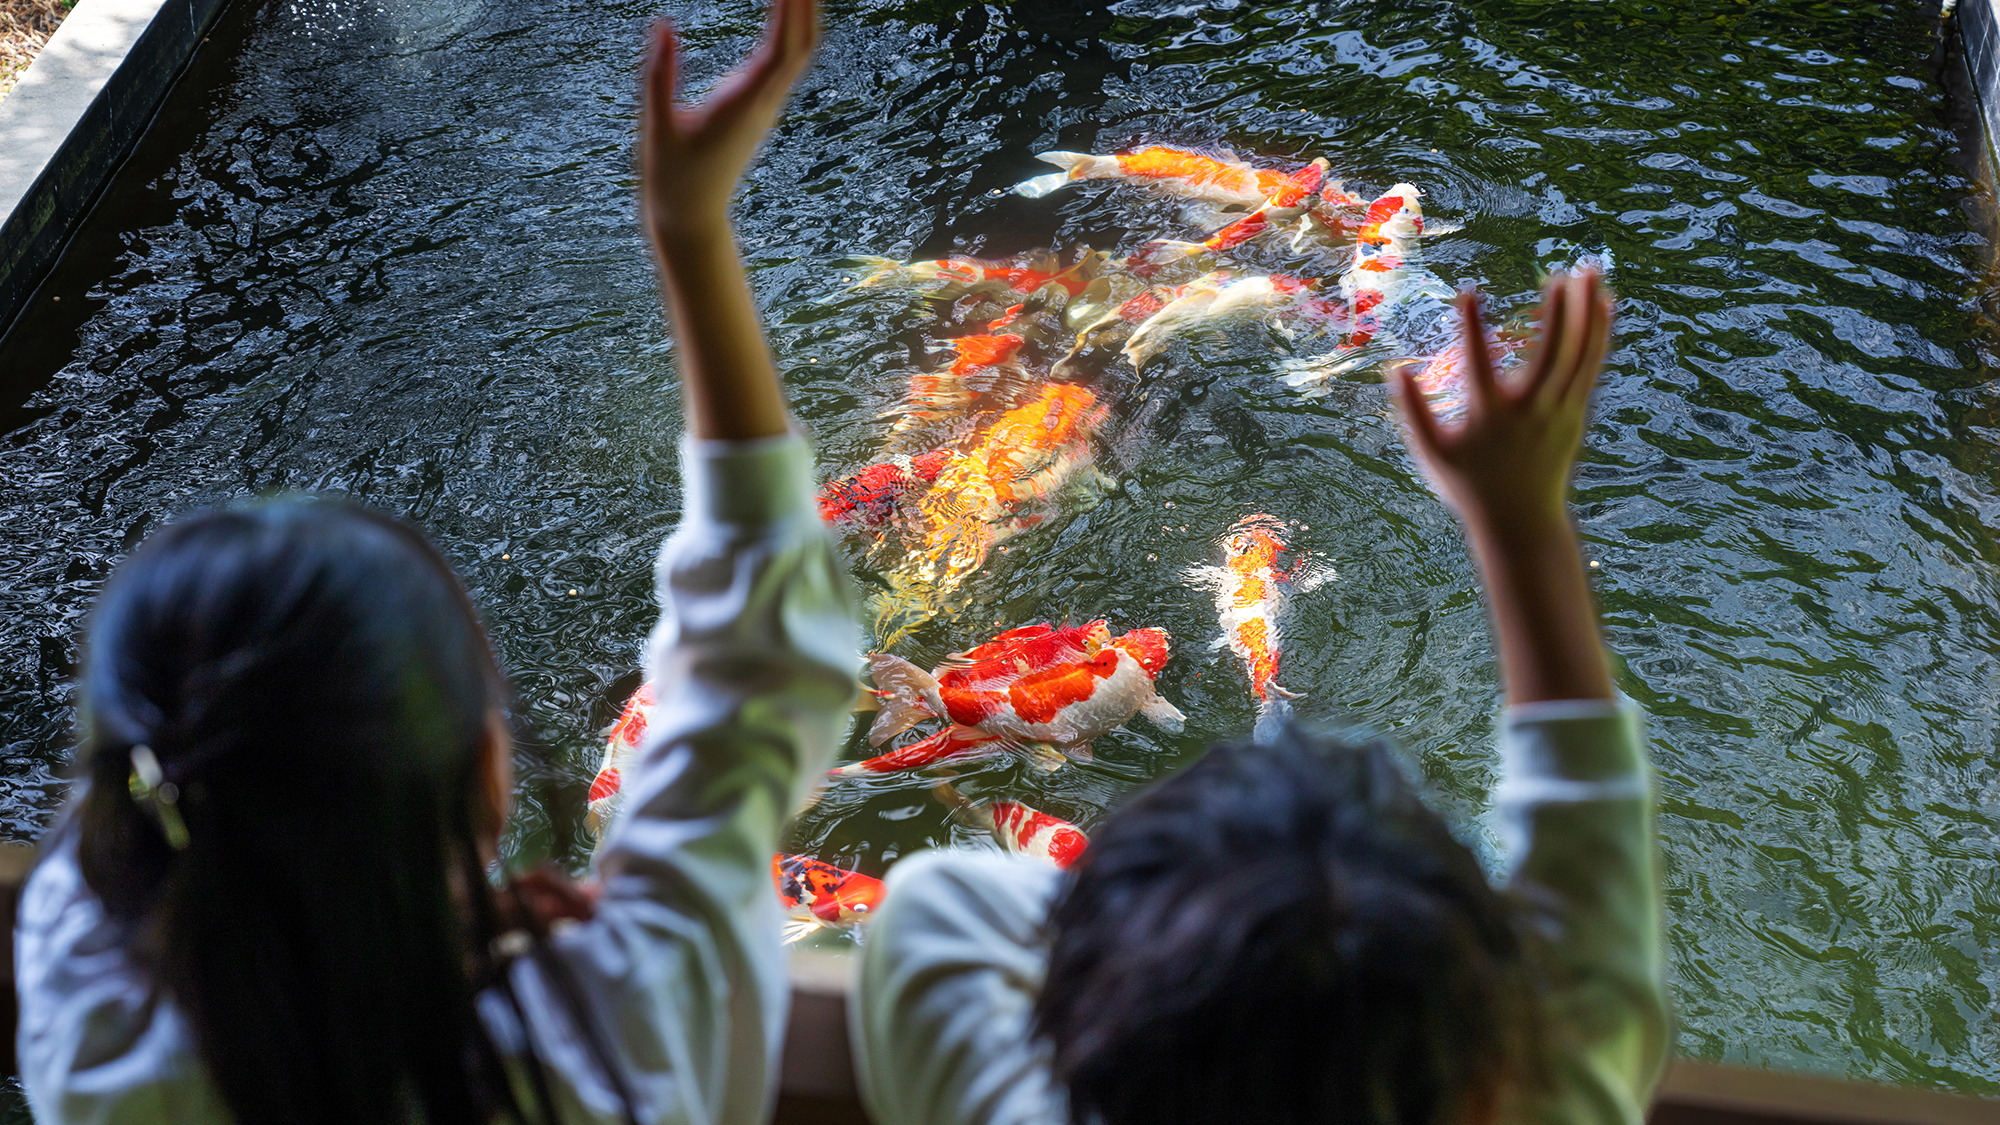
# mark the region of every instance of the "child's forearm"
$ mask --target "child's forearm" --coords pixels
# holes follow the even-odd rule
[[[1503,522],[1468,518],[1467,531],[1487,592],[1497,638],[1507,702],[1511,705],[1551,700],[1613,698],[1613,687],[1596,614],[1582,564],[1579,541],[1567,513],[1558,510],[1536,519]]]
[[[651,234],[670,319],[676,332],[681,379],[690,433],[696,438],[742,440],[783,434],[789,428],[787,411],[759,317],[727,220],[720,220],[696,230],[652,230]]]

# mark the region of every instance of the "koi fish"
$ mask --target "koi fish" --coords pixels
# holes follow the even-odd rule
[[[1044,859],[1061,868],[1069,868],[1088,847],[1087,837],[1073,825],[1021,803],[1001,800],[972,807],[981,811],[988,828],[1008,852]]]
[[[943,470],[953,455],[948,450],[935,450],[912,457],[896,456],[870,465],[854,474],[828,482],[819,493],[818,501],[821,518],[830,525],[878,527],[889,520],[906,497],[929,486]]]
[[[1033,400],[997,415],[990,424],[972,434],[961,451],[953,453],[927,490],[917,497],[909,518],[913,565],[909,581],[944,594],[982,565],[992,547],[1047,518],[1046,502],[1091,465],[1091,441],[1108,410],[1088,388],[1067,383],[1042,386]]]
[[[1062,868],[1070,867],[1088,847],[1087,836],[1072,824],[1016,801],[1002,800],[972,802],[947,783],[936,786],[934,790],[942,801],[951,806],[964,821],[993,835],[1007,852],[1046,860]]]
[[[1364,348],[1387,335],[1385,327],[1404,302],[1418,295],[1449,297],[1449,288],[1419,267],[1415,247],[1424,227],[1419,190],[1413,185],[1401,182],[1371,202],[1357,233],[1351,265],[1341,278],[1340,288],[1349,308],[1345,335],[1331,353],[1288,364],[1281,381],[1296,388],[1319,383],[1360,366],[1368,359]]]
[[[855,256],[849,260],[871,271],[855,284],[858,289],[899,286],[930,287],[934,296],[952,299],[977,291],[1008,290],[1021,294],[1031,294],[1051,285],[1058,286],[1072,296],[1084,289],[1104,256],[1091,250],[1067,267],[1056,268],[1052,257],[1044,253],[1029,256],[1025,264],[1019,260],[988,260],[959,255],[937,260],[906,262],[871,256]]]
[[[1163,239],[1146,244],[1134,255],[1143,269],[1157,269],[1161,264],[1196,255],[1221,253],[1242,246],[1273,230],[1283,229],[1296,221],[1299,225],[1293,239],[1293,249],[1300,249],[1307,230],[1334,230],[1333,211],[1361,206],[1362,200],[1346,192],[1337,180],[1320,189],[1320,177],[1327,163],[1322,159],[1294,176],[1288,189],[1270,196],[1258,208],[1218,229],[1207,238],[1197,242]]]
[[[595,837],[602,839],[622,805],[622,772],[631,756],[643,740],[655,701],[651,683],[646,681],[635,691],[608,732],[605,749],[599,770],[593,777],[587,796],[586,826]]]
[[[1187,198],[1252,207],[1277,199],[1282,207],[1293,205],[1319,188],[1328,164],[1322,159],[1293,174],[1251,167],[1230,153],[1214,156],[1163,146],[1152,146],[1125,154],[1104,156],[1062,151],[1041,152],[1036,158],[1065,170],[1031,179],[1015,187],[1017,193],[1037,199],[1071,182],[1088,179],[1124,180],[1157,186]]]
[[[879,909],[886,893],[882,881],[808,856],[779,854],[772,858],[772,873],[779,900],[791,918],[784,930],[784,942],[790,945],[820,928],[833,928],[858,923]]]
[[[1292,593],[1309,590],[1334,576],[1332,571],[1314,566],[1302,552],[1290,568],[1280,568],[1280,558],[1289,548],[1284,523],[1267,514],[1248,515],[1232,526],[1222,542],[1224,561],[1222,567],[1202,566],[1190,569],[1186,575],[1191,583],[1212,588],[1223,633],[1216,646],[1227,646],[1243,663],[1260,710],[1253,734],[1261,741],[1273,737],[1289,711],[1289,701],[1299,697],[1276,683],[1281,656],[1280,621]]]
[[[947,719],[951,725],[934,736],[884,756],[837,770],[842,775],[911,767],[912,758],[925,765],[999,739],[1015,745],[1045,743],[1081,756],[1091,740],[1142,714],[1167,731],[1179,731],[1186,717],[1157,691],[1156,680],[1170,653],[1170,640],[1165,630],[1142,627],[1113,638],[1105,621],[1059,630],[1045,625],[1012,631],[927,673],[900,657],[877,653],[869,660],[882,707],[868,735],[874,746],[928,719]]]
[[[1164,304],[1133,330],[1123,351],[1135,368],[1141,368],[1164,348],[1173,337],[1191,329],[1249,315],[1274,313],[1308,298],[1320,285],[1320,281],[1283,275],[1235,278],[1227,270],[1216,271],[1183,288],[1179,295]]]
[[[906,401],[891,412],[900,416],[892,432],[904,433],[923,425],[965,417],[977,411],[1007,407],[1028,388],[1028,373],[1014,359],[1027,342],[1022,335],[1003,331],[1021,312],[1024,306],[1016,304],[987,326],[987,332],[956,337],[949,341],[955,354],[954,362],[942,369],[913,376]]]
[[[1416,263],[1416,244],[1424,228],[1419,189],[1408,183],[1399,183],[1371,202],[1358,231],[1352,264],[1342,280],[1342,288],[1351,301],[1366,293],[1380,294],[1378,301],[1395,301],[1412,276]]]

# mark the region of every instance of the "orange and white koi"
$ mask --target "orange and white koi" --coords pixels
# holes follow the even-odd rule
[[[791,918],[784,930],[784,942],[790,945],[818,929],[854,925],[879,910],[887,892],[882,881],[808,856],[779,854],[772,858],[772,874],[780,902]]]
[[[1153,185],[1190,199],[1253,207],[1272,201],[1282,206],[1293,206],[1319,189],[1328,164],[1322,158],[1294,173],[1252,167],[1231,153],[1214,156],[1166,146],[1152,146],[1124,154],[1101,155],[1059,151],[1037,153],[1037,159],[1065,170],[1034,178],[1016,186],[1015,192],[1030,197],[1042,197],[1077,179],[1120,180]]]
[[[913,768],[976,750],[990,752],[1027,744],[1044,744],[1074,754],[1086,753],[1089,741],[1142,714],[1169,732],[1181,729],[1185,716],[1157,692],[1156,681],[1170,654],[1170,640],[1164,629],[1140,628],[1114,637],[1104,620],[1058,630],[1045,625],[1014,630],[968,652],[954,656],[930,674],[893,654],[875,654],[869,664],[883,706],[868,735],[875,746],[922,722],[942,718],[951,724],[930,738],[873,759],[836,770],[837,776]],[[1061,758],[1043,754],[1044,761],[1059,765]]]
[[[1054,284],[1073,297],[1089,283],[1104,256],[1091,250],[1067,267],[1058,266],[1051,254],[1037,253],[1018,259],[990,260],[958,255],[938,260],[906,262],[871,256],[855,256],[849,260],[871,271],[855,284],[857,288],[905,286],[930,288],[933,296],[953,299],[975,291],[1009,290],[1019,294],[1032,294]]]
[[[1276,680],[1282,653],[1280,623],[1291,594],[1311,589],[1334,576],[1332,570],[1316,566],[1301,552],[1289,567],[1281,566],[1281,558],[1290,550],[1285,523],[1261,512],[1239,520],[1222,539],[1223,566],[1199,566],[1188,570],[1189,582],[1215,590],[1215,604],[1223,632],[1217,647],[1227,646],[1244,664],[1259,711],[1255,734],[1261,740],[1273,736],[1289,710],[1288,701],[1298,696],[1279,685]]]
[[[1142,368],[1176,336],[1189,330],[1254,315],[1273,315],[1311,297],[1321,284],[1316,280],[1283,275],[1237,277],[1222,269],[1187,285],[1134,329],[1125,344],[1124,353],[1135,368]]]
[[[600,768],[591,782],[587,799],[586,826],[596,838],[602,839],[622,805],[622,775],[631,756],[642,743],[655,703],[652,684],[643,682],[630,698],[618,718],[609,729]]]

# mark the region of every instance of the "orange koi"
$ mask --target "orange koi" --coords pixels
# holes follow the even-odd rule
[[[1311,589],[1333,576],[1333,571],[1314,566],[1302,552],[1290,567],[1281,567],[1280,558],[1289,550],[1284,523],[1265,513],[1249,515],[1232,526],[1222,541],[1224,565],[1192,567],[1187,578],[1194,584],[1213,588],[1223,635],[1216,645],[1229,647],[1243,663],[1260,710],[1255,733],[1260,739],[1273,736],[1288,712],[1288,701],[1298,697],[1275,682],[1281,657],[1280,621],[1292,592]]]
[[[784,930],[787,945],[797,941],[815,930],[857,924],[879,909],[887,892],[882,881],[808,856],[779,854],[772,858],[772,874],[779,900],[792,919]]]
[[[1044,519],[1040,506],[1090,464],[1090,442],[1108,410],[1088,388],[1068,383],[1043,386],[1034,400],[1000,414],[988,426],[972,435],[963,451],[953,455],[928,490],[918,497],[912,519],[918,530],[916,549],[919,577],[946,590],[983,564],[991,547]]]
[[[1088,179],[1126,180],[1160,187],[1187,198],[1253,207],[1276,200],[1279,206],[1294,206],[1319,189],[1328,163],[1321,159],[1294,173],[1252,167],[1230,154],[1215,156],[1164,146],[1153,146],[1122,154],[1104,156],[1062,151],[1039,153],[1037,159],[1065,170],[1017,184],[1016,193],[1038,198],[1074,181]]]
[[[1008,405],[1026,386],[1029,375],[1014,359],[1027,342],[1020,334],[999,331],[1018,316],[1023,306],[1017,304],[988,326],[988,332],[953,338],[950,342],[956,357],[946,369],[913,375],[907,401],[892,412],[901,415],[893,429],[899,434],[923,424],[938,422]]]

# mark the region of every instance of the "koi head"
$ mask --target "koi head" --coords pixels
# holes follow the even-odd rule
[[[1110,641],[1111,649],[1099,654],[1100,660],[1104,655],[1111,654],[1115,663],[1116,652],[1123,652],[1133,657],[1153,680],[1157,678],[1170,656],[1170,637],[1163,628],[1147,627],[1132,630]]]
[[[1284,537],[1285,525],[1274,517],[1260,513],[1243,518],[1233,525],[1223,540],[1223,547],[1226,563],[1232,571],[1275,566],[1278,556],[1288,545]]]
[[[817,920],[830,925],[856,922],[878,909],[886,890],[879,880],[806,856],[779,854],[772,858],[772,873],[781,903],[789,910],[804,910]]]

